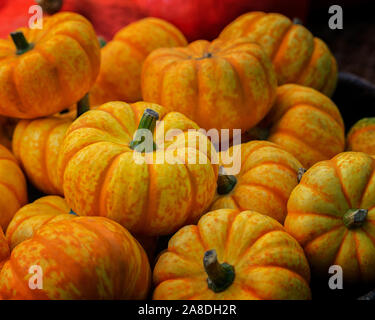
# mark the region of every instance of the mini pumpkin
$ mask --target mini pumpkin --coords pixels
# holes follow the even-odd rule
[[[13,40],[0,40],[0,114],[6,116],[27,119],[51,115],[62,110],[78,101],[92,87],[99,72],[100,60],[100,51],[99,44],[92,26],[85,18],[75,13],[63,12],[50,17],[44,21],[43,29],[21,29],[11,35]]]
[[[37,230],[33,237],[21,243],[13,249],[10,258],[4,265],[0,275],[0,294],[5,299],[23,299],[27,300],[46,299],[70,300],[83,299],[145,299],[150,288],[151,272],[147,257],[143,249],[127,230],[115,222],[103,217],[79,217],[47,224]],[[33,273],[29,272],[30,266],[39,266],[43,273],[43,287],[34,291],[29,285]]]
[[[197,225],[186,226],[179,230],[170,240],[168,244],[168,250],[159,257],[153,273],[153,280],[156,287],[152,298],[156,300],[179,299],[218,300],[257,300],[310,299],[311,295],[309,287],[310,274],[309,265],[302,249],[296,240],[291,237],[276,220],[253,211],[240,211],[233,209],[222,209],[207,213],[202,217]]]
[[[366,153],[371,155],[375,155],[375,118],[363,118],[353,125],[349,132],[347,136],[347,151],[357,151]]]
[[[337,62],[327,46],[322,40],[312,35],[310,31],[300,24],[292,22],[289,18],[281,14],[276,13],[250,12],[239,17],[226,27],[224,28],[219,37],[221,39],[233,39],[246,36],[252,41],[259,43],[263,48],[272,61],[276,72],[279,85],[290,83],[295,83],[313,88],[328,96],[332,95],[336,86],[338,73],[337,70]]]
[[[12,250],[20,243],[32,237],[37,230],[47,223],[51,223],[62,220],[66,220],[74,218],[75,214],[70,214],[71,211],[64,199],[58,196],[46,196],[24,206],[15,214],[6,231],[6,236],[10,249]]]
[[[285,228],[303,247],[313,272],[318,276],[322,277],[327,276],[330,266],[337,265],[342,266],[344,283],[352,283],[375,284],[375,159],[365,153],[357,152],[344,152],[329,160],[317,163],[304,174],[300,183],[292,192],[288,204],[288,214],[285,221]]]
[[[218,166],[211,159],[211,155],[216,156],[215,150],[206,136],[198,131],[193,135],[187,130],[200,128],[193,122],[178,112],[166,113],[161,106],[144,102],[129,104],[122,102],[109,102],[94,110],[90,110],[74,121],[68,130],[60,152],[58,169],[67,202],[73,210],[81,215],[105,216],[118,222],[134,234],[146,236],[169,234],[183,225],[197,220],[208,208],[215,194]],[[156,129],[154,146],[156,150],[151,149],[139,150],[137,134],[143,131],[137,129],[137,124],[140,123],[139,129],[145,129],[148,133],[156,127],[156,120],[160,115],[161,121]],[[164,136],[181,129],[173,141],[167,141]],[[207,152],[199,151],[202,140]],[[192,147],[198,137],[201,142]],[[200,164],[197,157],[202,158],[204,163]],[[163,125],[164,131],[159,128]],[[137,158],[144,156],[143,160]]]
[[[241,210],[252,210],[272,217],[283,224],[287,211],[287,203],[290,193],[298,183],[298,175],[303,166],[300,163],[294,156],[277,145],[267,141],[251,141],[240,146],[240,151],[232,147],[227,151],[223,153],[230,157],[237,157],[241,170],[236,176],[223,174],[219,175],[218,180],[217,197],[211,206],[211,210],[226,208],[231,208]]]
[[[57,174],[57,165],[59,152],[66,132],[76,116],[81,114],[89,109],[88,94],[77,103],[77,109],[67,110],[69,112],[59,113],[49,117],[30,120],[21,120],[16,126],[13,137],[12,146],[14,154],[21,164],[28,178],[38,189],[47,194],[58,195],[64,195],[62,184]]]
[[[262,123],[261,126],[269,128],[269,135],[268,140],[280,145],[292,154],[302,163],[303,167],[307,169],[317,162],[331,158],[345,149],[345,132],[343,120],[339,110],[335,104],[327,97],[316,90],[298,85],[289,84],[278,87],[277,92],[276,100],[270,112]]]
[[[141,73],[142,65],[148,54],[158,48],[165,47],[186,46],[187,42],[183,34],[175,27],[171,24],[161,19],[149,17],[135,22],[128,25],[116,33],[112,41],[108,42],[101,50],[101,65],[98,78],[94,86],[91,91],[92,102],[97,106],[106,102],[119,100],[129,102],[134,102],[142,100],[141,87]]]
[[[0,146],[0,225],[5,231],[13,216],[19,208],[27,203],[27,196],[26,181],[22,171],[18,165],[17,161],[8,149],[1,145]]]
[[[142,92],[144,100],[161,104],[169,111],[177,111],[183,113],[194,121],[201,127],[207,130],[212,128],[221,129],[249,129],[258,123],[270,109],[275,97],[277,81],[271,62],[259,45],[252,43],[246,38],[229,41],[216,40],[211,43],[204,40],[198,40],[183,48],[163,48],[155,50],[149,55],[144,63],[142,71]]]

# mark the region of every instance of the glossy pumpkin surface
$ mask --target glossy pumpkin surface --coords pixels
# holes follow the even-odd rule
[[[181,32],[171,24],[163,20],[155,18],[145,18],[128,25],[116,33],[112,41],[108,42],[101,50],[101,65],[98,78],[91,92],[92,103],[96,105],[102,104],[106,102],[119,100],[129,102],[134,102],[142,100],[141,88],[140,83],[142,66],[144,61],[149,53],[158,48],[164,47],[187,46],[187,41]]]
[[[0,144],[0,226],[5,230],[13,216],[19,208],[27,203],[27,196],[26,181],[22,171],[19,166],[15,158],[11,152]]]
[[[150,284],[151,274],[147,257],[143,249],[127,230],[111,220],[101,217],[78,217],[70,220],[65,220],[45,225],[36,232],[32,238],[21,243],[12,251],[10,259],[5,263],[0,274],[0,294],[5,299],[123,299],[146,299]],[[34,265],[40,266],[43,273],[43,289],[31,290],[28,283],[33,274],[29,272],[29,268]]]
[[[99,71],[100,61],[100,48],[94,31],[90,23],[83,17],[74,13],[63,12],[44,20],[43,29],[20,29],[30,46],[24,53],[17,53],[14,43],[10,40],[0,40],[0,114],[12,117],[27,119],[51,115],[62,110],[76,102],[87,93],[94,83]]]
[[[327,46],[321,39],[315,37],[302,25],[293,23],[290,19],[283,15],[276,13],[250,12],[239,17],[225,28],[218,38],[225,39],[234,39],[240,37],[246,36],[252,41],[259,43],[271,59],[275,68],[279,85],[290,83],[295,83],[313,88],[328,96],[331,96],[336,86],[337,78],[337,62]]]
[[[241,169],[239,174],[235,176],[236,182],[232,189],[225,192],[225,194],[218,194],[210,210],[225,208],[231,208],[241,210],[252,210],[272,217],[281,223],[283,223],[287,212],[286,205],[291,192],[298,183],[298,171],[302,166],[298,160],[290,153],[282,149],[279,145],[266,141],[252,141],[241,145],[241,150],[237,152],[235,148],[231,147],[226,153],[231,157],[236,157],[240,159]]]
[[[46,196],[24,206],[19,210],[17,212],[12,219],[6,231],[6,236],[10,249],[12,250],[20,243],[32,237],[37,230],[46,224],[56,222],[62,220],[68,220],[77,217],[73,214],[70,214],[70,209],[64,199],[58,196]]]
[[[154,269],[153,278],[156,287],[152,298],[158,300],[171,299],[238,300],[311,299],[309,285],[310,273],[309,266],[303,251],[297,241],[290,236],[276,220],[253,211],[240,211],[232,209],[222,209],[207,213],[202,217],[197,225],[191,225],[183,227],[170,239],[167,251],[160,256]],[[217,292],[208,287],[208,280],[216,280],[205,272],[204,257],[210,250],[216,250],[219,264],[225,263],[233,268],[231,282],[224,290]]]
[[[322,160],[326,160],[345,150],[345,141],[344,124],[340,113],[336,105],[327,97],[316,90],[298,85],[289,84],[278,87],[276,100],[274,105],[264,121],[262,125],[267,126],[270,130],[268,140],[278,144],[295,156],[302,164],[305,169],[307,169],[317,162]]]
[[[347,136],[347,151],[357,151],[366,153],[370,155],[375,155],[375,118],[363,118],[353,125],[349,132]]]
[[[142,70],[142,92],[144,100],[161,104],[169,111],[177,111],[186,115],[207,131],[212,128],[221,129],[239,129],[246,130],[257,124],[266,114],[270,109],[275,97],[277,81],[271,62],[259,45],[249,42],[247,38],[230,41],[215,40],[211,43],[204,40],[198,40],[183,48],[163,48],[155,50],[147,57]]]
[[[313,272],[320,276],[327,276],[329,267],[334,264],[342,267],[344,281],[352,283],[375,283],[375,159],[365,153],[355,152],[344,152],[329,160],[317,163],[304,174],[300,183],[292,192],[288,204],[288,214],[285,221],[285,228],[303,246],[310,263]],[[347,215],[350,211],[360,209],[367,212],[358,223],[346,224]]]
[[[59,164],[59,172],[68,204],[73,210],[81,215],[105,216],[118,222],[134,234],[149,236],[167,234],[175,231],[184,224],[197,221],[209,206],[215,193],[218,168],[216,164],[211,163],[211,155],[215,153],[211,143],[206,136],[201,133],[192,136],[186,131],[199,128],[194,122],[177,112],[166,113],[159,105],[142,102],[129,105],[123,102],[111,102],[101,106],[95,110],[90,110],[74,121],[68,130],[60,153]],[[130,148],[130,143],[146,108],[157,111],[164,127],[164,134],[157,125],[154,138],[157,148],[155,152],[148,153],[155,164],[140,163],[136,160],[139,153]],[[174,152],[167,149],[173,142],[179,151],[177,163],[172,163],[166,159]],[[164,135],[171,129],[181,129],[174,141],[166,141],[163,146]],[[196,147],[189,147],[189,140],[199,137],[207,149],[207,153],[197,150],[200,144],[196,143]],[[199,155],[205,163],[193,165],[190,159],[198,160]],[[155,157],[165,156],[166,161],[155,163]]]

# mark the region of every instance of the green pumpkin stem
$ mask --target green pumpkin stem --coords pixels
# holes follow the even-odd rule
[[[366,220],[368,214],[368,210],[364,209],[351,209],[343,215],[343,222],[345,226],[349,229],[357,228],[362,227],[362,226]]]
[[[301,19],[297,17],[294,17],[292,21],[293,21],[293,24],[302,25],[303,25],[303,23]]]
[[[11,33],[10,34],[10,35],[17,49],[16,54],[19,55],[23,54],[32,49],[34,45],[33,44],[28,42],[25,37],[22,31],[16,31]]]
[[[227,289],[234,281],[235,275],[234,267],[226,263],[220,264],[217,259],[217,255],[216,250],[209,250],[204,254],[203,263],[206,272],[208,276],[207,281],[208,286],[213,292],[217,293],[221,292]]]
[[[223,195],[228,194],[232,191],[237,183],[237,178],[233,175],[227,175],[223,173],[223,167],[221,167],[220,170],[217,182],[217,192],[219,195]]]
[[[307,170],[306,169],[301,167],[301,168],[298,169],[297,176],[297,177],[298,182],[299,184],[303,176]]]
[[[77,104],[77,118],[81,116],[84,113],[90,110],[89,94],[87,92],[84,97],[79,100]]]
[[[137,130],[134,135],[132,140],[129,145],[130,148],[139,152],[144,152],[147,150],[141,150],[140,148],[136,148],[144,142],[145,138],[143,130],[145,129],[150,131],[152,135],[153,131],[154,132],[156,125],[156,121],[158,120],[159,116],[157,112],[151,109],[146,109],[143,114],[141,119]],[[156,148],[156,145],[153,141],[153,150],[157,149]]]

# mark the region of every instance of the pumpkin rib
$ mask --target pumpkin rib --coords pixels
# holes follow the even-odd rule
[[[328,165],[335,170],[335,173],[337,177],[341,187],[342,192],[347,202],[348,207],[351,208],[352,208],[352,205],[351,200],[344,185],[343,185],[341,172],[338,167],[336,162],[335,161],[331,161]]]
[[[244,33],[248,34],[249,33],[252,31],[256,23],[264,17],[266,17],[266,14],[263,12],[257,11],[252,13],[257,15],[257,16],[253,18],[251,22],[247,25]],[[231,24],[235,22],[236,22],[237,19],[231,23]],[[241,17],[240,16],[238,20],[240,20]]]
[[[240,288],[246,292],[249,293],[255,297],[256,299],[261,300],[264,298],[259,295],[260,294],[254,293],[256,292],[254,288],[247,284],[242,283],[238,285],[241,287]]]
[[[144,59],[146,56],[147,58],[148,53],[146,50],[139,45],[133,41],[128,36],[127,38],[120,35],[114,39],[114,41],[118,41],[125,45],[129,46],[137,52],[138,52],[139,56]]]
[[[321,213],[315,212],[310,212],[294,211],[290,211],[292,212],[288,212],[288,214],[293,215],[314,215],[327,218],[336,219],[341,219],[341,217],[338,217],[333,215]]]
[[[177,28],[169,28],[171,29],[166,28],[164,21],[160,20],[152,19],[151,17],[151,20],[149,20],[151,23],[157,26],[168,34],[172,36],[172,37],[178,45],[184,46],[185,44],[185,39],[181,38],[178,33],[176,33]]]
[[[158,89],[159,97],[158,103],[163,106],[165,105],[164,101],[165,99],[163,94],[162,94],[164,90],[163,91],[165,79],[168,70],[169,70],[175,65],[179,63],[180,61],[171,59],[171,61],[165,65],[163,69],[161,70],[158,83],[159,87]],[[175,111],[174,109],[173,111]]]
[[[264,161],[266,162],[261,162],[257,164],[254,166],[248,168],[245,174],[246,174],[250,171],[261,166],[275,165],[275,166],[283,168],[287,171],[291,172],[293,175],[297,176],[297,174],[296,170],[289,166],[283,163],[279,163],[275,161]],[[243,173],[242,176],[244,175]]]
[[[375,176],[375,161],[373,158],[371,164],[371,169],[372,171],[370,175],[362,192],[362,194],[359,203],[361,207],[362,205],[363,199],[365,196],[367,191],[370,186],[370,184]]]
[[[31,107],[32,106],[28,105],[28,100],[27,102],[23,101],[25,99],[22,99],[18,86],[18,84],[16,80],[16,68],[17,62],[15,59],[14,61],[11,68],[11,79],[12,81],[7,82],[14,88],[16,101],[15,105],[18,113],[23,113],[30,109]],[[21,108],[24,106],[25,106],[25,108]]]
[[[97,111],[103,112],[109,114],[120,126],[124,131],[126,133],[127,133],[130,138],[132,138],[132,135],[127,128],[120,120],[112,111],[113,110],[109,110],[102,108],[104,109],[98,109]],[[83,127],[88,128],[87,126],[83,125]]]
[[[18,204],[22,204],[23,202],[19,197],[17,193],[17,192],[14,187],[2,181],[0,181],[0,185],[4,186],[7,189],[13,194],[16,199],[18,203]]]
[[[292,139],[297,140],[298,142],[311,150],[316,153],[322,158],[329,158],[329,156],[324,155],[322,151],[321,150],[317,150],[316,147],[313,146],[308,143],[299,136],[293,131],[289,129],[283,128],[278,128],[276,133],[271,133],[271,135],[275,134],[280,135],[285,135]]]
[[[241,211],[243,210],[241,206],[239,204],[238,199],[236,199],[236,195],[233,193],[232,192],[231,196],[230,196],[233,201],[235,206],[237,207],[235,208]]]
[[[271,192],[281,203],[285,203],[289,200],[283,196],[279,191],[274,188],[270,186],[265,185],[258,183],[253,183],[255,182],[248,183],[250,182],[244,183],[242,181],[241,186],[243,186],[254,187],[264,189]]]
[[[359,247],[358,243],[357,234],[356,232],[353,232],[353,239],[355,247],[355,251],[356,259],[358,267],[358,275],[359,279],[363,280],[363,272],[362,268],[361,257],[359,253]]]
[[[291,31],[294,27],[294,24],[291,22],[289,26],[284,30],[283,34],[280,35],[278,40],[274,45],[272,51],[272,52],[270,55],[270,59],[274,64],[274,60],[279,51],[279,50],[281,47],[282,43],[286,37]]]
[[[272,147],[278,149],[285,150],[281,148],[282,147],[272,142],[269,142],[269,145],[267,142],[263,141],[262,141],[248,153],[244,159],[243,158],[241,155],[241,165],[242,165],[249,160],[249,159],[254,153],[260,149],[264,148],[265,147]]]
[[[338,74],[337,76],[338,70],[337,63],[332,54],[331,57],[331,67],[329,75],[329,79],[325,81],[324,85],[321,90],[322,90],[322,93],[329,95],[331,95],[334,91],[335,88],[337,84],[337,80]]]
[[[306,249],[307,251],[307,247],[313,242],[319,239],[320,238],[324,237],[328,234],[332,232],[337,231],[339,229],[345,227],[341,224],[339,224],[334,227],[318,235],[314,238],[313,238],[306,242],[303,246],[304,250]],[[344,238],[343,239],[344,241]]]
[[[336,262],[340,254],[344,243],[348,234],[349,234],[349,230],[347,229],[346,229],[342,239],[339,247],[333,260],[333,264],[337,264]]]
[[[359,135],[368,131],[372,131],[374,130],[375,132],[375,124],[367,127],[360,128],[355,130],[354,133],[351,134],[351,139],[353,140]]]

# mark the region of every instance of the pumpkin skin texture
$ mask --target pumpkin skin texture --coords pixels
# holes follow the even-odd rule
[[[10,254],[10,250],[7,242],[3,232],[2,228],[0,228],[0,272],[5,262],[9,256]],[[0,298],[1,300],[1,295]]]
[[[13,216],[19,208],[27,203],[27,196],[26,181],[22,171],[18,165],[17,161],[10,151],[0,144],[0,225],[5,231]]]
[[[69,214],[70,209],[65,200],[58,196],[46,196],[26,205],[16,212],[6,231],[6,236],[10,249],[12,250],[20,243],[32,237],[36,230],[47,224],[59,221],[72,219],[76,217],[74,214]]]
[[[277,82],[275,74],[271,63],[259,45],[249,42],[247,38],[243,38],[230,41],[215,40],[211,43],[204,40],[195,41],[185,48],[163,48],[155,50],[149,55],[144,63],[142,71],[142,92],[144,100],[161,104],[169,111],[177,111],[184,114],[197,123],[201,127],[207,130],[212,128],[221,129],[237,129],[246,130],[257,124],[266,114],[270,109],[274,100]]]
[[[279,85],[290,83],[295,83],[313,88],[328,96],[332,95],[336,86],[338,73],[337,68],[337,62],[327,46],[321,39],[315,37],[303,26],[299,24],[294,24],[290,19],[283,15],[276,13],[252,12],[243,15],[239,17],[226,27],[221,33],[219,39],[233,39],[246,36],[252,41],[260,44],[272,61],[276,72]]]
[[[291,192],[298,183],[298,171],[302,166],[300,162],[291,154],[275,144],[267,141],[252,141],[241,145],[241,170],[236,177],[237,182],[232,190],[225,194],[221,195],[218,194],[215,200],[211,206],[211,210],[215,210],[223,208],[231,208],[241,210],[252,210],[270,216],[283,224],[287,211],[287,202]],[[233,157],[233,146],[226,152]]]
[[[368,284],[375,283],[375,159],[368,155],[360,152],[344,152],[329,160],[317,163],[304,174],[300,183],[293,191],[288,202],[288,214],[285,221],[285,228],[294,238],[298,240],[304,249],[313,273],[322,277],[327,276],[328,270],[331,265],[340,265],[343,270],[343,277],[344,283],[364,283]],[[346,213],[351,209],[361,209],[368,210],[367,217],[357,226],[346,227],[345,222]]]
[[[156,288],[153,294],[153,299],[158,300],[175,299],[230,300],[251,300],[310,299],[311,295],[309,287],[310,273],[309,266],[303,251],[295,239],[290,236],[276,220],[253,211],[240,211],[233,209],[223,209],[209,212],[201,218],[197,226],[193,225],[186,226],[179,230],[169,241],[168,250],[159,257],[153,273],[153,280]],[[215,248],[219,263],[225,262],[234,267],[234,281],[223,292],[215,292],[207,286],[207,276],[202,261],[206,251]]]
[[[67,202],[71,208],[81,216],[105,216],[118,222],[135,235],[154,236],[172,233],[185,224],[197,221],[208,208],[214,197],[219,166],[211,162],[211,154],[216,155],[211,143],[204,134],[197,132],[197,135],[186,138],[188,129],[199,129],[197,125],[183,115],[176,112],[166,113],[160,105],[142,102],[129,105],[123,102],[110,102],[87,112],[74,121],[68,130],[60,151],[58,169]],[[181,129],[181,133],[175,138],[175,144],[182,153],[180,160],[185,161],[185,165],[181,163],[171,164],[167,162],[152,164],[140,164],[135,161],[135,155],[129,144],[146,108],[156,111],[163,122],[166,134],[171,129]],[[154,159],[159,155],[170,156],[168,149],[172,142],[165,141],[164,150],[160,142],[165,139],[157,125],[154,140],[159,149],[155,152],[148,154]],[[190,140],[200,138],[207,147],[207,154],[192,147],[186,147]],[[192,158],[202,156],[206,164],[191,164],[186,157]]]
[[[375,155],[375,118],[363,118],[353,125],[349,132],[347,136],[347,151],[355,151],[362,152],[366,153],[370,155]]]
[[[12,117],[27,119],[51,115],[62,110],[76,102],[88,92],[94,83],[99,71],[100,61],[100,47],[92,26],[85,18],[77,14],[65,12],[54,15],[45,20],[42,29],[20,29],[29,43],[35,44],[33,48],[22,54],[16,54],[15,46],[11,40],[0,40],[0,114]]]
[[[12,250],[10,259],[5,263],[0,274],[0,293],[4,299],[23,299],[27,300],[48,299],[68,300],[87,299],[143,299],[147,296],[151,279],[151,273],[147,257],[143,249],[127,230],[115,222],[103,217],[79,217],[69,220],[64,220],[45,225],[36,232],[32,238],[21,243]],[[43,271],[43,289],[31,290],[28,285],[30,276],[29,269],[33,265],[39,265]]]
[[[318,161],[326,160],[345,150],[345,134],[344,124],[340,112],[334,103],[327,97],[315,90],[310,88],[292,84],[289,84],[278,87],[276,100],[274,105],[262,124],[270,129],[268,140],[278,144],[295,156],[302,164],[305,169],[309,168]]]
[[[98,78],[94,86],[91,91],[91,100],[93,104],[98,105],[111,101],[118,101],[134,102],[142,100],[141,86],[140,83],[142,65],[148,54],[158,48],[165,47],[186,46],[187,42],[183,34],[175,27],[171,24],[163,20],[155,18],[145,18],[130,24],[117,32],[112,41],[108,42],[101,50],[101,66]]]
[[[21,120],[17,125],[13,136],[12,147],[14,154],[21,164],[28,178],[38,189],[47,194],[58,195],[63,195],[63,188],[58,178],[57,171],[58,154],[67,130],[73,121],[74,117],[70,112],[62,115],[58,114],[54,116],[32,120]]]

